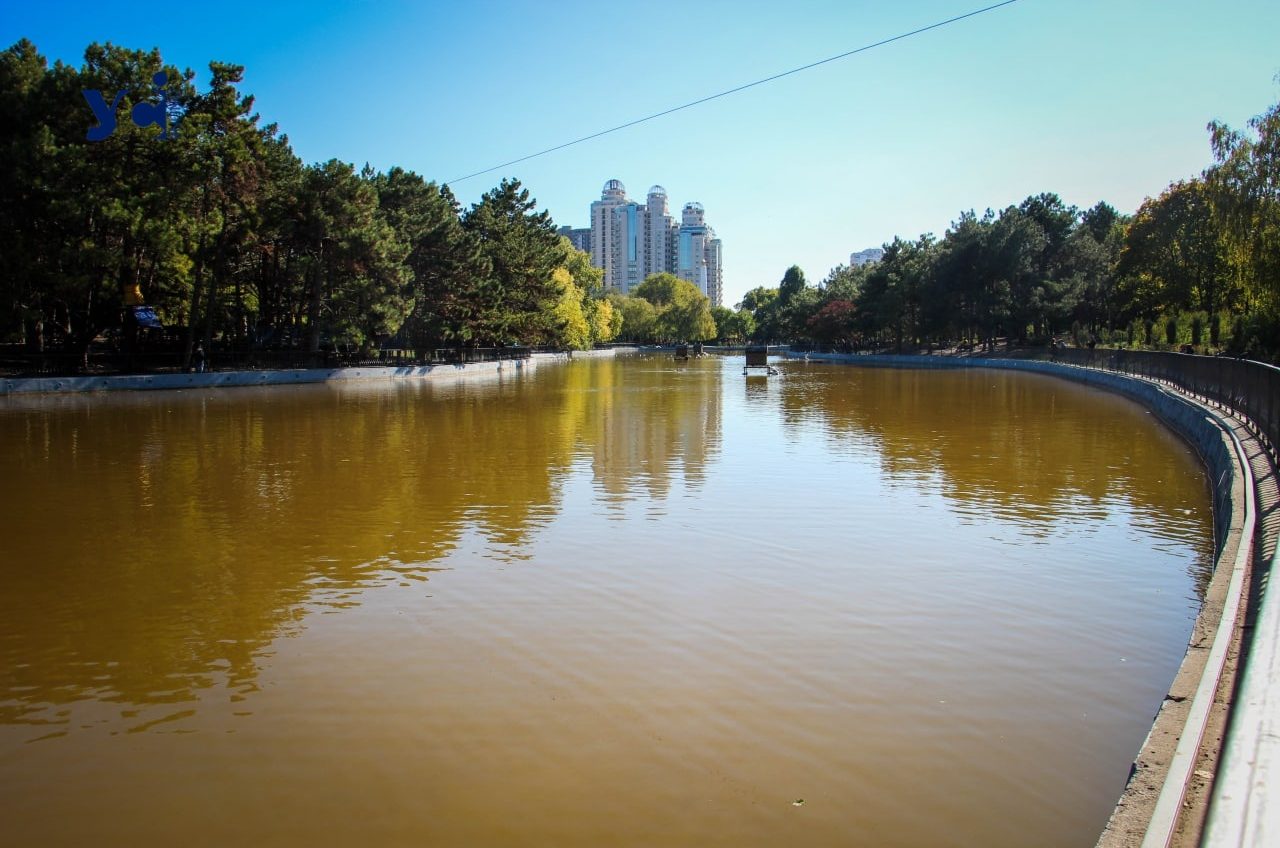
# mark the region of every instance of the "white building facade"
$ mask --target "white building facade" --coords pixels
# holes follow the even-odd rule
[[[626,294],[650,275],[665,272],[672,273],[694,284],[716,305],[720,305],[722,294],[722,244],[706,221],[701,203],[686,204],[679,224],[670,213],[666,190],[658,185],[649,188],[644,205],[630,200],[622,183],[613,178],[605,184],[600,200],[591,204],[589,248],[592,264],[604,271],[604,285]]]
[[[712,305],[721,305],[722,280],[721,243],[714,230],[706,223],[704,209],[700,203],[692,202],[685,205],[682,211],[682,221],[677,232],[677,250],[675,275],[697,286],[701,292],[710,298]]]
[[[858,267],[878,261],[884,257],[884,250],[878,247],[874,247],[855,252],[850,255],[850,267]]]

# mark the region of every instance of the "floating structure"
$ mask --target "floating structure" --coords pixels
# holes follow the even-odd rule
[[[749,375],[753,368],[765,369],[767,375],[776,375],[778,371],[768,364],[768,346],[749,346],[746,350],[746,363],[744,367],[744,375]]]

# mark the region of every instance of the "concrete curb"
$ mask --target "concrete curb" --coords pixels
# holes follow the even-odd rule
[[[503,360],[499,361],[453,365],[245,371],[92,377],[21,378],[0,380],[0,395],[128,391],[292,385],[361,380],[379,380],[388,381],[499,372],[524,368],[529,364],[526,360]]]
[[[1209,848],[1266,847],[1280,843],[1280,805],[1277,801],[1276,786],[1280,781],[1280,668],[1280,593],[1271,582],[1280,567],[1280,549],[1278,545],[1266,569],[1267,584],[1259,604],[1249,654],[1242,681],[1236,695],[1217,780],[1214,785],[1203,844]]]
[[[567,353],[537,353],[526,359],[508,359],[483,362],[421,366],[391,366],[323,369],[302,369],[112,376],[88,376],[0,379],[0,397],[14,395],[216,388],[292,385],[352,381],[396,381],[519,371],[536,366],[540,362],[566,361],[580,357],[611,357],[630,350],[625,347]]]

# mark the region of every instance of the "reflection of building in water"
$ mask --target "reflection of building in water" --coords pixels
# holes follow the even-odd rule
[[[654,497],[664,497],[677,474],[687,485],[698,486],[705,478],[707,465],[718,453],[721,441],[721,379],[718,363],[712,362],[705,367],[691,366],[686,370],[615,369],[611,373],[620,384],[599,387],[588,435],[596,484],[613,500],[629,500],[638,489]]]

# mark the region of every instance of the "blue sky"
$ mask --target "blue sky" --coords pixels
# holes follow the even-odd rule
[[[517,176],[560,225],[587,226],[588,207],[608,178],[620,178],[638,198],[654,183],[666,186],[675,212],[688,200],[700,201],[724,243],[726,303],[757,285],[776,285],[788,265],[799,264],[815,283],[852,251],[928,231],[940,235],[962,210],[1002,207],[1048,190],[1083,208],[1104,199],[1128,213],[1174,180],[1195,175],[1211,161],[1204,124],[1214,118],[1239,126],[1280,98],[1280,4],[1272,0],[1021,0],[1011,6],[453,186],[468,205],[505,176]],[[303,160],[400,165],[441,182],[701,97],[988,5],[984,0],[920,0],[916,2],[703,2],[684,4],[562,2],[105,4],[0,1],[0,43],[30,37],[47,57],[77,64],[92,40],[161,50],[167,62],[195,69],[203,87],[210,59],[246,65],[245,84],[264,120],[278,122]]]

